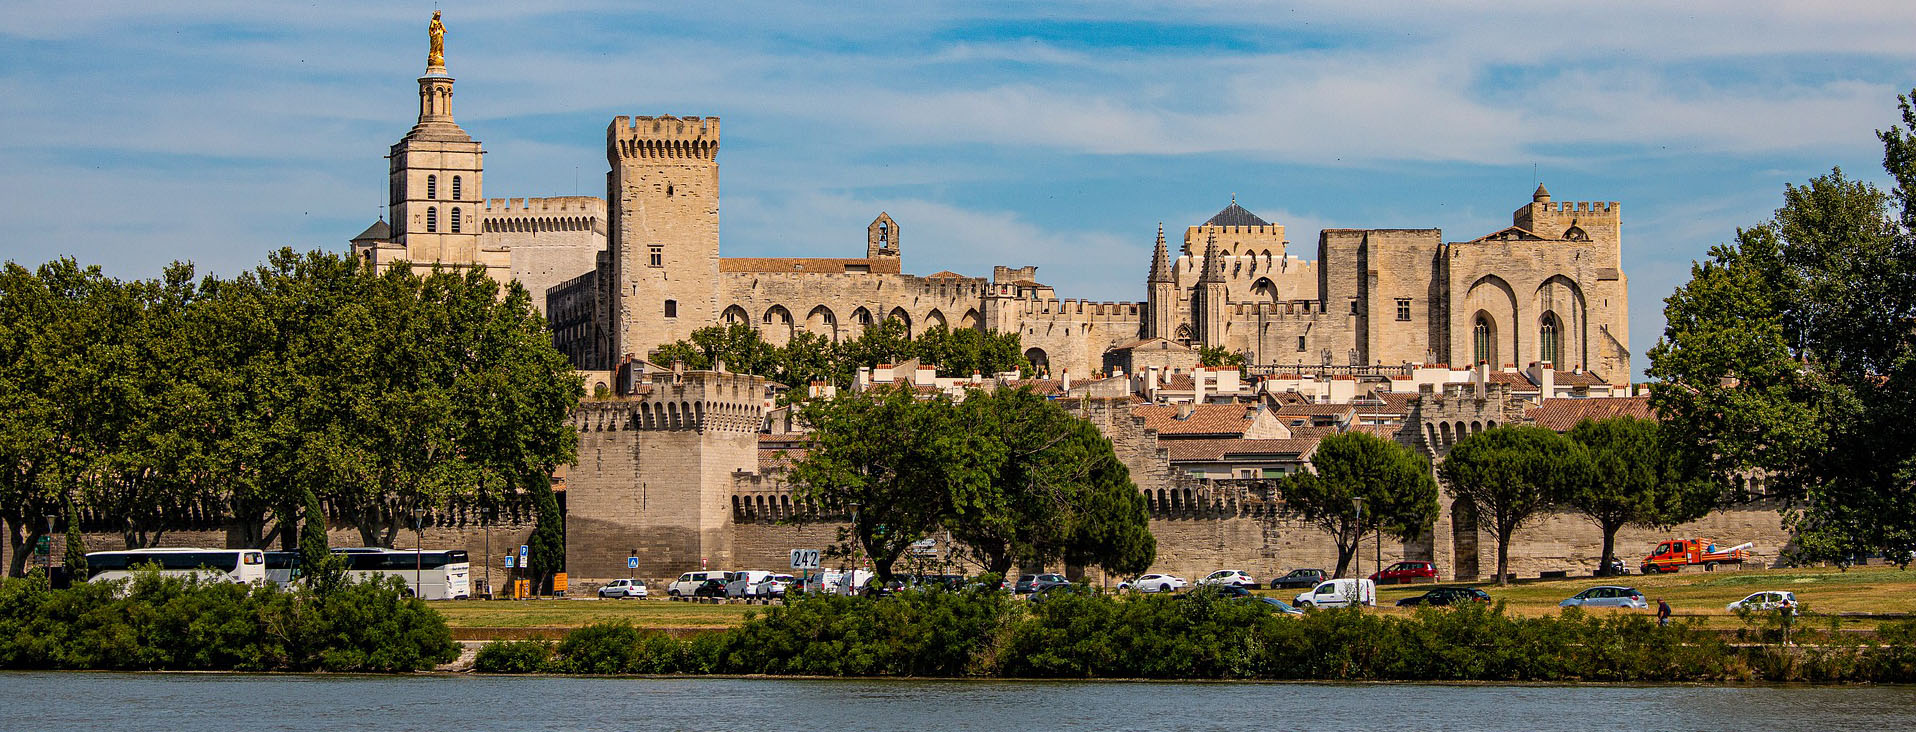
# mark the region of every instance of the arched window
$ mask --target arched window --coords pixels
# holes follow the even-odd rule
[[[664,301],[664,317],[671,318],[676,318],[678,315],[678,307],[676,301],[669,299]]]
[[[452,200],[461,200],[462,194],[462,183],[461,176],[455,176],[452,178],[451,191],[451,196]]]
[[[428,175],[426,183],[426,198],[430,200],[436,199],[436,175]]]
[[[435,207],[428,207],[426,214],[426,231],[429,233],[437,233],[437,211]]]
[[[459,233],[461,230],[461,212],[459,208],[455,207],[449,210],[449,217],[450,231],[453,233]]]
[[[1554,364],[1561,363],[1561,347],[1560,324],[1554,312],[1547,312],[1542,316],[1539,333],[1540,360]]]
[[[1473,362],[1493,362],[1495,359],[1493,329],[1488,316],[1481,314],[1476,318],[1473,328],[1474,354]]]

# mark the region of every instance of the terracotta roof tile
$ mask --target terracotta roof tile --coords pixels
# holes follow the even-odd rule
[[[1276,413],[1279,417],[1296,416],[1347,416],[1353,413],[1358,408],[1351,404],[1335,404],[1302,403],[1283,405],[1277,408]]]
[[[1277,459],[1300,459],[1312,450],[1322,438],[1322,435],[1305,438],[1279,439],[1198,439],[1168,441],[1160,444],[1166,449],[1171,462],[1216,461],[1234,457],[1239,458],[1271,456]]]
[[[1586,371],[1580,374],[1570,371],[1554,371],[1553,380],[1556,385],[1583,386],[1608,385],[1607,381],[1597,376],[1594,372]]]
[[[1526,414],[1539,425],[1560,432],[1567,432],[1584,418],[1601,419],[1614,416],[1629,416],[1646,419],[1655,419],[1655,413],[1650,409],[1647,396],[1631,397],[1587,398],[1554,398],[1544,399],[1540,406],[1530,409]]]
[[[1162,436],[1234,435],[1239,437],[1255,422],[1247,416],[1255,410],[1254,406],[1238,404],[1206,404],[1193,406],[1191,415],[1185,419],[1178,419],[1179,405],[1144,405],[1133,408],[1133,415],[1145,418],[1145,428],[1156,430]]]

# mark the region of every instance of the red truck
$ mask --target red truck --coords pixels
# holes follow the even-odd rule
[[[1685,565],[1702,565],[1705,571],[1713,571],[1718,564],[1739,564],[1750,556],[1748,550],[1754,545],[1749,542],[1725,549],[1719,549],[1715,543],[1706,539],[1682,538],[1669,540],[1658,545],[1652,553],[1644,558],[1640,568],[1643,574],[1676,572]]]

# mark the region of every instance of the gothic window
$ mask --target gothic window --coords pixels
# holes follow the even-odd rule
[[[1473,328],[1474,354],[1474,362],[1494,363],[1495,357],[1494,329],[1489,317],[1480,313],[1475,320]]]
[[[453,233],[459,233],[461,230],[461,212],[459,208],[454,207],[449,210],[449,217],[450,231]]]
[[[662,245],[651,245],[649,248],[649,267],[662,267]]]
[[[1396,299],[1396,321],[1411,321],[1411,300],[1407,298]]]
[[[434,207],[428,207],[426,214],[426,231],[429,233],[437,233],[437,209]]]
[[[436,175],[428,175],[426,183],[426,198],[429,200],[436,199]]]
[[[462,200],[462,183],[461,176],[455,176],[452,178],[451,193],[452,200]]]
[[[1587,233],[1579,227],[1573,226],[1566,230],[1562,238],[1569,241],[1589,241],[1589,237]]]
[[[676,301],[669,299],[664,301],[664,317],[671,318],[676,318],[678,315],[678,307]]]
[[[1540,360],[1554,364],[1561,362],[1561,345],[1560,324],[1554,312],[1546,312],[1543,316],[1540,326],[1539,337],[1540,351]]]

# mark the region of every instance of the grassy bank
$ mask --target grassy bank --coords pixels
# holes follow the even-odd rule
[[[1890,567],[1864,567],[1842,571],[1832,568],[1690,572],[1672,575],[1527,581],[1503,588],[1483,583],[1473,583],[1504,603],[1509,614],[1528,618],[1557,614],[1557,603],[1586,587],[1603,584],[1621,584],[1637,588],[1653,601],[1660,596],[1668,601],[1680,617],[1694,616],[1710,629],[1735,629],[1743,623],[1724,606],[1759,590],[1791,591],[1814,613],[1916,613],[1916,572]],[[575,599],[528,601],[447,601],[431,603],[454,629],[577,628],[591,623],[626,622],[638,628],[682,631],[715,630],[736,627],[754,607],[741,604],[716,605],[650,600],[618,600]],[[1384,614],[1408,616],[1411,612],[1393,607],[1397,599],[1423,593],[1429,584],[1379,587],[1379,603]],[[1844,628],[1871,629],[1877,622],[1871,618],[1846,618]],[[1258,593],[1290,601],[1298,590],[1262,590]]]

